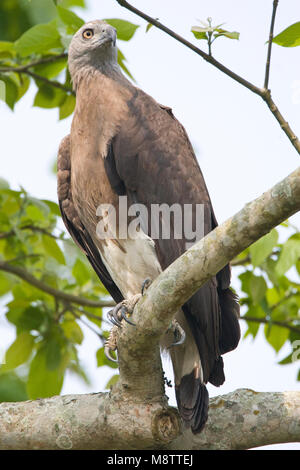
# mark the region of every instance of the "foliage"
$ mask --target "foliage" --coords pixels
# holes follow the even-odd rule
[[[102,325],[102,309],[85,306],[83,311],[81,305],[56,296],[55,292],[71,294],[77,297],[97,301],[101,297],[105,297],[107,293],[86,259],[73,242],[65,236],[59,227],[59,209],[56,203],[46,200],[39,200],[32,197],[23,189],[17,191],[11,190],[6,182],[2,180],[0,194],[1,213],[0,218],[0,295],[5,306],[6,319],[16,328],[16,338],[5,353],[5,360],[0,369],[0,401],[2,396],[7,400],[7,390],[11,389],[12,396],[21,399],[43,397],[60,393],[65,372],[68,368],[81,377],[86,378],[79,362],[77,347],[83,342],[83,333],[79,323],[83,316],[93,323],[101,342],[105,335]],[[53,296],[34,285],[29,275],[54,290]],[[107,365],[106,361],[97,354],[98,366]],[[7,271],[7,266],[18,269],[19,276]]]
[[[34,105],[43,108],[59,108],[59,119],[64,119],[74,112],[75,100],[67,67],[67,50],[73,34],[84,24],[84,20],[72,11],[69,7],[76,6],[84,6],[84,2],[80,0],[57,0],[55,6],[52,0],[44,0],[20,1],[9,2],[5,1],[0,7],[0,19],[2,13],[8,21],[7,26],[0,28],[0,81],[4,82],[6,91],[4,98],[8,106],[13,110],[15,105],[27,91],[32,80],[38,89],[34,99]],[[130,40],[139,26],[121,19],[106,19],[108,23],[117,28],[119,40],[126,41]],[[127,75],[133,78],[125,63],[126,61],[124,54],[119,50],[118,59],[120,66]]]
[[[12,191],[6,181],[0,180],[0,295],[7,321],[15,327],[16,337],[5,353],[5,362],[0,367],[0,401],[18,401],[30,398],[45,397],[60,393],[66,371],[70,370],[84,380],[89,381],[78,357],[78,349],[83,340],[82,323],[86,322],[99,337],[99,348],[96,357],[98,367],[109,366],[116,369],[115,363],[109,363],[104,355],[103,342],[107,336],[107,329],[102,317],[101,301],[109,296],[84,256],[61,228],[60,213],[57,204],[51,201],[35,199],[23,189]],[[5,83],[7,105],[13,110],[15,105],[35,82],[37,89],[33,105],[46,109],[59,108],[59,118],[63,119],[72,114],[76,102],[67,68],[67,49],[72,36],[84,21],[69,8],[84,7],[84,0],[2,0],[0,7],[0,80]],[[256,337],[259,328],[263,328],[267,342],[278,353],[286,343],[291,346],[290,354],[279,363],[284,365],[292,362],[294,341],[300,340],[300,282],[300,232],[290,224],[284,224],[280,229],[272,231],[250,247],[233,261],[234,269],[238,270],[242,294],[241,300],[243,317],[247,324],[246,336]],[[212,43],[218,38],[239,39],[239,33],[225,30],[222,24],[213,27],[211,17],[205,23],[191,28],[196,39],[207,41],[210,54]],[[300,23],[295,23],[273,38],[273,42],[286,47],[300,45]],[[130,41],[139,26],[122,19],[106,19],[117,31],[119,40]],[[124,54],[119,50],[118,62],[126,74],[132,77],[126,66]],[[117,381],[119,375],[114,375],[107,385],[108,388]],[[150,22],[146,28],[146,33],[151,27]]]
[[[201,40],[205,40],[208,44],[209,52],[211,55],[211,45],[217,38],[224,37],[231,39],[239,40],[240,33],[235,31],[231,32],[226,30],[220,27],[225,23],[214,26],[212,24],[212,18],[208,17],[206,22],[201,21],[202,26],[193,26],[191,29],[196,39]]]
[[[288,27],[283,31],[273,38],[273,42],[279,45],[286,47],[292,47],[299,46],[300,44],[300,22],[298,22]]]
[[[251,246],[237,257],[232,264],[239,266],[242,296],[240,302],[246,312],[243,317],[247,322],[248,327],[244,337],[250,335],[255,338],[260,327],[264,328],[265,338],[272,348],[278,353],[286,343],[290,345],[291,352],[280,364],[287,364],[292,362],[293,349],[300,339],[300,318],[299,314],[300,304],[300,285],[299,281],[300,265],[300,234],[298,230],[288,223],[283,223],[279,230],[274,229]],[[285,239],[284,243],[279,241],[279,232]]]

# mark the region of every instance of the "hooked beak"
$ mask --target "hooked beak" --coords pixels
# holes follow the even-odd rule
[[[104,37],[101,38],[99,42],[99,46],[111,42],[114,48],[116,46],[116,42],[117,34],[115,28],[110,27],[105,33]]]

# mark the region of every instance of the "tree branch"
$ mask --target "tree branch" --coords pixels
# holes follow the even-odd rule
[[[246,321],[260,323],[265,324],[276,325],[290,330],[300,335],[300,329],[295,326],[291,325],[286,322],[282,322],[270,319],[254,317],[245,315],[241,317],[241,320],[245,320]]]
[[[269,39],[267,57],[265,74],[264,87],[266,89],[268,89],[269,79],[270,68],[271,58],[272,47],[273,35],[275,20],[277,7],[278,7],[279,0],[274,0],[273,3],[273,8],[271,22],[270,28]]]
[[[300,168],[254,201],[248,204],[237,214],[216,228],[178,258],[162,273],[155,279],[135,308],[132,318],[137,327],[126,324],[122,327],[118,341],[118,352],[120,371],[119,389],[123,392],[128,390],[135,399],[143,400],[146,396],[153,399],[161,394],[161,368],[158,344],[178,309],[209,279],[222,269],[227,263],[254,242],[300,209]]]
[[[275,443],[300,441],[300,392],[268,393],[259,393],[244,388],[231,393],[211,399],[208,423],[200,434],[194,435],[188,430],[180,430],[177,411],[173,408],[149,404],[118,402],[112,400],[109,393],[60,396],[32,401],[0,404],[0,450],[39,449],[114,449],[175,449],[179,450],[214,449],[243,449]]]
[[[298,138],[294,133],[291,128],[278,109],[271,97],[270,90],[258,87],[229,69],[210,55],[206,53],[158,21],[129,4],[126,0],[116,0],[120,5],[140,17],[144,19],[149,23],[155,26],[193,51],[209,63],[231,78],[262,98],[267,104],[271,112],[279,123],[281,127],[299,154],[300,154],[300,142]]]
[[[114,301],[106,300],[96,301],[89,299],[66,293],[66,292],[56,289],[46,284],[32,275],[31,273],[24,269],[18,266],[15,266],[9,263],[4,261],[0,261],[0,270],[13,274],[30,284],[48,294],[60,300],[66,301],[72,303],[88,307],[98,308],[109,307],[115,305]]]
[[[10,66],[0,67],[0,73],[11,73],[11,72],[15,73],[26,74],[35,79],[42,81],[48,85],[56,88],[61,89],[71,94],[75,95],[74,91],[71,88],[67,87],[59,82],[52,80],[50,80],[36,73],[31,71],[30,69],[37,66],[55,62],[61,59],[67,58],[67,53],[61,54],[44,58],[38,60],[24,65],[18,66]]]

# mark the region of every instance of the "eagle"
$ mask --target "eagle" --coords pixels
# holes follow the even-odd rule
[[[174,115],[171,108],[162,105],[129,81],[122,72],[118,64],[115,28],[100,19],[85,24],[73,36],[68,53],[68,65],[76,96],[76,105],[70,132],[61,142],[58,153],[58,197],[62,218],[68,231],[75,242],[85,254],[103,284],[117,304],[110,318],[115,325],[120,325],[122,318],[130,322],[129,317],[124,312],[124,306],[129,308],[129,299],[137,300],[146,283],[154,279],[177,258],[185,252],[190,241],[184,233],[180,237],[173,233],[168,237],[151,235],[151,223],[146,224],[140,223],[134,237],[122,237],[107,227],[111,222],[107,211],[99,213],[99,207],[111,207],[119,211],[121,198],[127,197],[128,205],[136,204],[147,209],[146,218],[151,218],[151,208],[164,204],[169,208],[175,204],[183,209],[187,205],[193,208],[199,205],[203,208],[201,222],[202,237],[214,229],[217,225],[209,194],[201,171],[185,129]],[[196,292],[175,315],[174,337],[181,338],[168,346],[173,366],[176,398],[179,412],[184,423],[195,433],[202,431],[208,415],[208,401],[207,382],[219,387],[225,380],[222,355],[236,348],[240,338],[239,318],[239,307],[237,297],[230,288],[230,268],[228,264]],[[104,225],[109,236],[98,236],[97,228],[100,221]],[[129,215],[125,220],[127,224],[133,222]],[[174,219],[170,226],[174,228]]]

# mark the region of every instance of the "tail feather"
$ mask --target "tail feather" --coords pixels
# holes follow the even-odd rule
[[[195,370],[190,373],[190,374],[183,376],[179,385],[175,387],[176,398],[179,412],[186,426],[190,427],[193,433],[198,433],[203,429],[208,417],[208,411],[209,399],[207,390],[205,385],[201,383],[200,378],[195,377]]]

